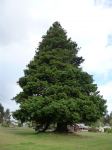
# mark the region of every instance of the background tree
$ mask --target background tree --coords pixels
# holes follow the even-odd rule
[[[106,114],[104,117],[104,123],[105,125],[109,125],[112,126],[112,112],[109,113],[111,114]]]
[[[109,123],[112,128],[112,113],[111,111],[110,116]]]
[[[4,113],[4,119],[3,123],[5,126],[9,126],[10,124],[10,118],[11,116],[10,111],[11,110],[7,109],[6,110]]]
[[[0,104],[0,124],[3,123],[4,111],[4,106],[3,108],[2,104]]]
[[[18,82],[19,86],[24,90],[18,94],[15,98],[16,102],[20,103],[20,109],[13,113],[15,117],[22,122],[29,121],[35,122],[36,126],[43,128],[43,132],[47,129],[49,125],[53,123],[57,124],[56,131],[67,131],[67,125],[79,122],[89,123],[94,122],[102,116],[105,112],[106,108],[105,104],[106,102],[97,90],[97,85],[93,83],[93,77],[87,73],[83,71],[80,64],[85,60],[77,55],[79,49],[76,42],[74,42],[69,38],[68,38],[65,30],[61,26],[59,22],[56,22],[48,29],[47,34],[42,37],[42,42],[39,43],[39,46],[33,59],[28,65],[24,72],[24,77],[21,77]]]

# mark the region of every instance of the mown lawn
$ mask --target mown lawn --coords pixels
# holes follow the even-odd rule
[[[106,133],[90,133],[84,132],[86,133],[80,133],[76,135],[70,134],[63,134],[47,133],[35,134],[35,133],[32,129],[20,128],[4,128],[0,127],[0,150],[112,150],[112,134]]]

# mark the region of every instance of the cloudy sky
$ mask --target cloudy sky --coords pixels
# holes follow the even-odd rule
[[[23,76],[23,71],[28,63],[33,57],[35,53],[35,48],[37,48],[39,40],[41,42],[41,37],[46,33],[47,29],[51,26],[54,21],[59,21],[66,30],[68,34],[68,37],[71,37],[73,41],[76,41],[81,49],[79,53],[85,60],[82,66],[84,70],[93,75],[94,80],[98,85],[100,92],[107,101],[108,109],[109,112],[112,111],[112,19],[112,0],[0,0],[0,101],[6,108],[10,108],[12,111],[18,108],[15,102],[10,100],[21,90],[16,83],[18,81],[19,77]]]

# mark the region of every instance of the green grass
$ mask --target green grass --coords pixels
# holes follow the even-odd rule
[[[104,133],[86,133],[88,132],[82,133],[77,134],[79,135],[68,134],[64,134],[46,133],[36,134],[32,129],[20,128],[4,128],[0,127],[0,150],[112,150],[112,134]]]

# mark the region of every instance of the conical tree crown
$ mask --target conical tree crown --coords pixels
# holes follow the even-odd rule
[[[70,37],[68,40],[66,33],[66,32],[61,26],[59,22],[55,22],[49,29],[47,32],[47,34],[42,37],[42,42],[40,42],[39,47],[37,49],[38,52],[36,53],[46,52],[44,53],[54,51],[54,56],[57,51],[58,53],[62,59],[62,62],[64,59],[64,62],[67,61],[67,63],[71,63],[75,65],[75,66],[79,66],[83,61],[84,59],[82,57],[78,57],[77,55],[79,48],[77,46],[76,42],[71,41]],[[57,59],[59,57],[58,55]],[[66,60],[65,58],[66,56]]]
[[[57,22],[55,22],[49,30],[48,30],[46,35],[42,37],[43,39],[41,43],[40,42],[39,50],[45,50],[45,51],[54,49],[59,48],[68,48],[67,45],[68,41],[67,43],[67,38],[66,33],[59,23]]]
[[[78,67],[83,60],[82,57],[77,57],[78,48],[76,43],[71,41],[71,39],[67,39],[67,36],[65,31],[58,22],[55,22],[50,28],[45,36],[44,35],[41,43],[40,41],[39,47],[33,60],[28,64],[27,69],[23,72],[25,73],[25,77],[20,78],[18,83],[23,90],[18,96],[17,94],[16,100],[20,102],[23,99],[27,99],[29,95],[30,96],[36,95],[38,96],[43,95],[41,96],[46,96],[51,93],[53,94],[54,92],[47,90],[47,93],[46,91],[47,87],[49,90],[51,86],[51,84],[56,84],[57,92],[55,88],[54,86],[52,89],[55,89],[55,94],[57,93],[57,95],[63,91],[63,89],[61,86],[65,83],[63,82],[68,82],[67,80],[71,80],[69,82],[73,82],[72,80],[76,79],[78,77],[75,77],[73,71],[75,67],[79,70],[75,70],[76,72],[80,70],[78,68]],[[59,81],[60,85],[57,85]]]
[[[71,43],[70,42],[70,38],[68,41],[66,34],[65,30],[64,30],[58,22],[56,22],[52,25],[53,26],[48,29],[50,30],[48,30],[46,35],[42,37],[43,39],[41,43],[40,42],[39,50],[45,50],[45,51],[54,49],[59,48],[65,49],[69,49],[73,48],[74,45],[76,48],[76,44],[77,45],[75,42],[73,46],[72,44],[74,43]],[[71,44],[71,47],[69,47],[70,45]]]
[[[24,70],[24,77],[20,78],[18,82],[23,91],[18,94],[15,99],[20,105],[20,109],[15,114],[16,118],[20,119],[23,121],[34,121],[39,123],[48,125],[51,123],[67,124],[71,124],[75,122],[91,122],[97,120],[101,116],[102,116],[105,111],[105,101],[99,94],[97,90],[97,85],[93,83],[93,79],[92,76],[82,70],[79,66],[83,62],[83,58],[77,55],[79,49],[76,43],[68,39],[65,31],[58,22],[55,22],[49,29],[46,34],[43,36],[33,60],[28,64],[27,69]]]

